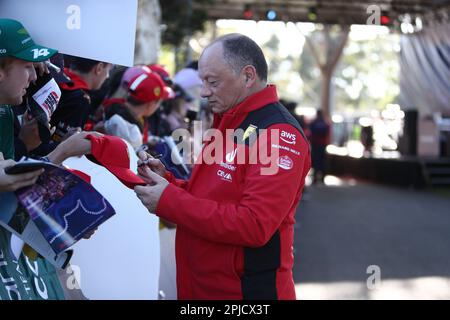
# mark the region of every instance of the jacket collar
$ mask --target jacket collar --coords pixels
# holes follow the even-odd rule
[[[71,71],[67,68],[64,68],[64,73],[71,79],[72,83],[61,83],[57,84],[59,85],[61,89],[70,91],[78,89],[86,90],[90,90],[90,89],[85,81],[77,74]]]
[[[214,116],[213,128],[223,127],[223,125],[237,116],[242,116],[250,112],[261,108],[269,104],[274,103],[279,101],[278,97],[276,87],[275,85],[268,85],[264,89],[253,94],[244,99],[242,102],[220,115],[216,114]]]

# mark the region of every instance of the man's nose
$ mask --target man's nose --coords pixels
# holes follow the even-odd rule
[[[34,68],[30,68],[29,79],[29,83],[33,82],[37,80],[37,76],[35,68],[33,67]]]
[[[208,89],[204,84],[201,88],[200,94],[202,98],[208,98],[212,93],[210,89]]]

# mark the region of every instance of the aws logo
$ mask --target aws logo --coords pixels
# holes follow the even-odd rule
[[[285,142],[289,144],[295,144],[296,142],[296,134],[295,134],[282,130],[280,139]]]

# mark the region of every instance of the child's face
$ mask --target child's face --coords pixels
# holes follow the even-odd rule
[[[162,102],[162,100],[157,100],[159,101],[153,101],[148,103],[147,106],[146,111],[144,117],[148,117],[152,115],[152,114],[156,112],[156,111],[160,106]]]
[[[22,103],[23,97],[26,93],[26,89],[29,85],[31,81],[35,81],[37,78],[33,63],[18,59],[13,59],[13,61],[7,65],[5,69],[0,69],[0,104],[18,105]]]

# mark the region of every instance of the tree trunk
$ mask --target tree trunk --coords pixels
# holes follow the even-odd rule
[[[138,5],[138,10],[136,30],[136,37],[134,63],[137,64],[151,64],[157,62],[161,44],[161,33],[160,29],[161,13],[160,5],[158,0],[139,0]]]
[[[341,56],[348,39],[349,31],[349,26],[343,27],[336,45],[330,35],[330,26],[325,26],[324,30],[325,48],[325,55],[323,63],[320,58],[319,53],[316,49],[315,45],[309,37],[305,36],[306,43],[310,49],[315,60],[321,72],[322,79],[321,96],[321,101],[320,105],[323,113],[326,118],[330,118],[332,112],[331,108],[332,90],[332,77],[336,66]]]
[[[331,91],[333,70],[322,70],[321,74],[322,76],[321,97],[321,109],[325,117],[329,118],[331,113]]]

